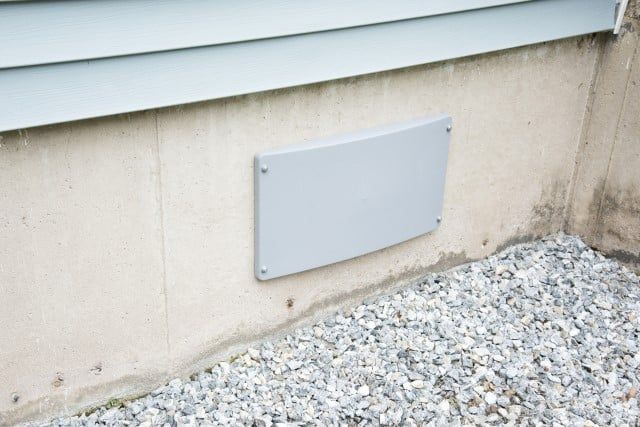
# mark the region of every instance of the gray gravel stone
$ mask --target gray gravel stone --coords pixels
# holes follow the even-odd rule
[[[635,274],[584,245],[578,238],[560,234],[532,243],[513,247],[489,258],[442,273],[427,275],[423,280],[392,295],[379,297],[273,342],[267,342],[228,362],[223,362],[186,380],[176,379],[144,397],[115,408],[101,408],[92,413],[53,421],[48,425],[133,425],[158,426],[221,425],[289,426],[298,425],[464,425],[479,424],[582,425],[635,425],[639,420],[638,391],[640,387],[640,280]]]

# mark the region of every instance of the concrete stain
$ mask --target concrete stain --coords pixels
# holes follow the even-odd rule
[[[507,239],[502,243],[497,246],[494,253],[498,253],[510,247],[525,243],[530,242],[539,238],[540,236],[533,234],[524,234],[522,235],[517,235]]]
[[[604,177],[593,186],[591,201],[588,206],[588,223],[585,229],[573,229],[570,223],[567,231],[581,236],[585,242],[593,248],[619,261],[636,271],[640,272],[640,186],[634,185],[615,191],[607,187]]]
[[[619,191],[616,191],[614,195],[609,192],[605,193],[603,198],[601,216],[605,217],[615,212],[620,212],[633,218],[637,218],[640,213],[640,189],[637,185],[632,185]]]
[[[618,254],[619,258],[628,262],[632,261],[635,253],[640,253],[640,189],[637,185],[632,186],[619,190],[614,193],[610,192],[605,193],[602,199],[602,205],[597,225],[596,239],[608,255]]]
[[[576,220],[574,217],[574,206],[572,200],[567,210],[567,214],[565,218],[564,229],[567,233],[581,235],[585,240],[589,240],[589,237],[595,235],[602,200],[604,193],[606,180],[603,178],[597,180],[597,182],[593,187],[590,199],[590,201],[587,206],[587,223],[583,225],[576,224]]]
[[[605,194],[606,182],[606,178],[601,178],[594,187],[592,194],[591,202],[588,207],[588,213],[589,217],[592,222],[589,235],[595,233],[597,225],[600,219],[601,212],[604,194]]]
[[[505,239],[496,246],[494,253],[500,252],[510,247],[529,242],[539,239],[550,234],[565,230],[564,222],[566,210],[565,204],[568,192],[569,183],[565,181],[557,181],[551,185],[543,187],[540,199],[532,208],[529,223],[522,231],[519,231],[514,235]]]
[[[598,34],[596,33],[592,33],[594,34],[590,34],[582,36],[577,37],[576,42],[576,46],[578,49],[582,49],[584,47],[585,43],[589,49],[593,47],[595,45]]]
[[[64,393],[52,394],[44,398],[29,401],[14,409],[6,411],[0,413],[0,426],[14,426],[28,418],[31,419],[23,426],[39,425],[38,421],[47,419],[51,416],[49,411],[53,408],[65,408],[74,407],[73,414],[90,413],[116,399],[122,402],[126,400],[133,400],[166,383],[170,378],[166,372],[150,372],[145,375],[126,375],[119,379],[92,386],[82,387],[82,393],[75,395],[68,395]],[[55,414],[60,415],[72,415],[72,413],[62,409]],[[107,396],[113,396],[115,389],[118,396],[125,396],[122,398],[103,398]]]
[[[617,250],[610,250],[606,251],[607,256],[615,259],[621,263],[629,267],[637,273],[640,274],[640,252],[636,253],[629,252],[625,250],[615,249]],[[599,248],[594,248],[599,250]]]
[[[569,185],[569,181],[557,181],[549,186],[544,186],[539,201],[533,206],[530,219],[530,226],[527,228],[529,236],[536,236],[541,237],[561,230],[564,224],[566,203]]]
[[[385,279],[377,283],[371,284],[344,294],[328,296],[306,307],[287,320],[278,323],[267,330],[256,334],[245,329],[232,331],[229,338],[217,339],[203,346],[206,350],[189,360],[180,364],[173,373],[177,377],[187,377],[194,372],[208,369],[220,361],[225,360],[251,346],[256,345],[266,340],[274,340],[279,338],[289,331],[298,327],[310,325],[342,308],[350,307],[369,298],[391,293],[398,289],[423,279],[426,274],[445,270],[455,266],[477,260],[471,258],[464,252],[447,252],[440,254],[436,262],[427,267],[409,267],[400,273],[388,275]]]

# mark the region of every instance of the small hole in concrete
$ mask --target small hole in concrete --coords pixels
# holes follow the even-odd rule
[[[62,386],[64,382],[64,378],[62,373],[61,372],[57,372],[54,380],[52,383],[52,384],[54,387],[58,387]]]
[[[103,369],[102,364],[103,363],[99,362],[90,369],[90,372],[94,374],[95,375],[100,375]]]

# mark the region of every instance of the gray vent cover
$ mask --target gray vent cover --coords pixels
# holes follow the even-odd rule
[[[442,115],[317,141],[307,142],[261,153],[255,157],[255,274],[258,279],[265,280],[326,265],[358,256],[396,244],[428,232],[437,227],[442,209],[451,120],[449,116]]]

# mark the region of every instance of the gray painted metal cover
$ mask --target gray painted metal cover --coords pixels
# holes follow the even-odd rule
[[[264,152],[255,156],[255,274],[258,279],[264,280],[307,270],[355,257],[393,245],[426,233],[436,228],[442,209],[451,120],[449,116],[441,115],[316,141],[302,143]]]

